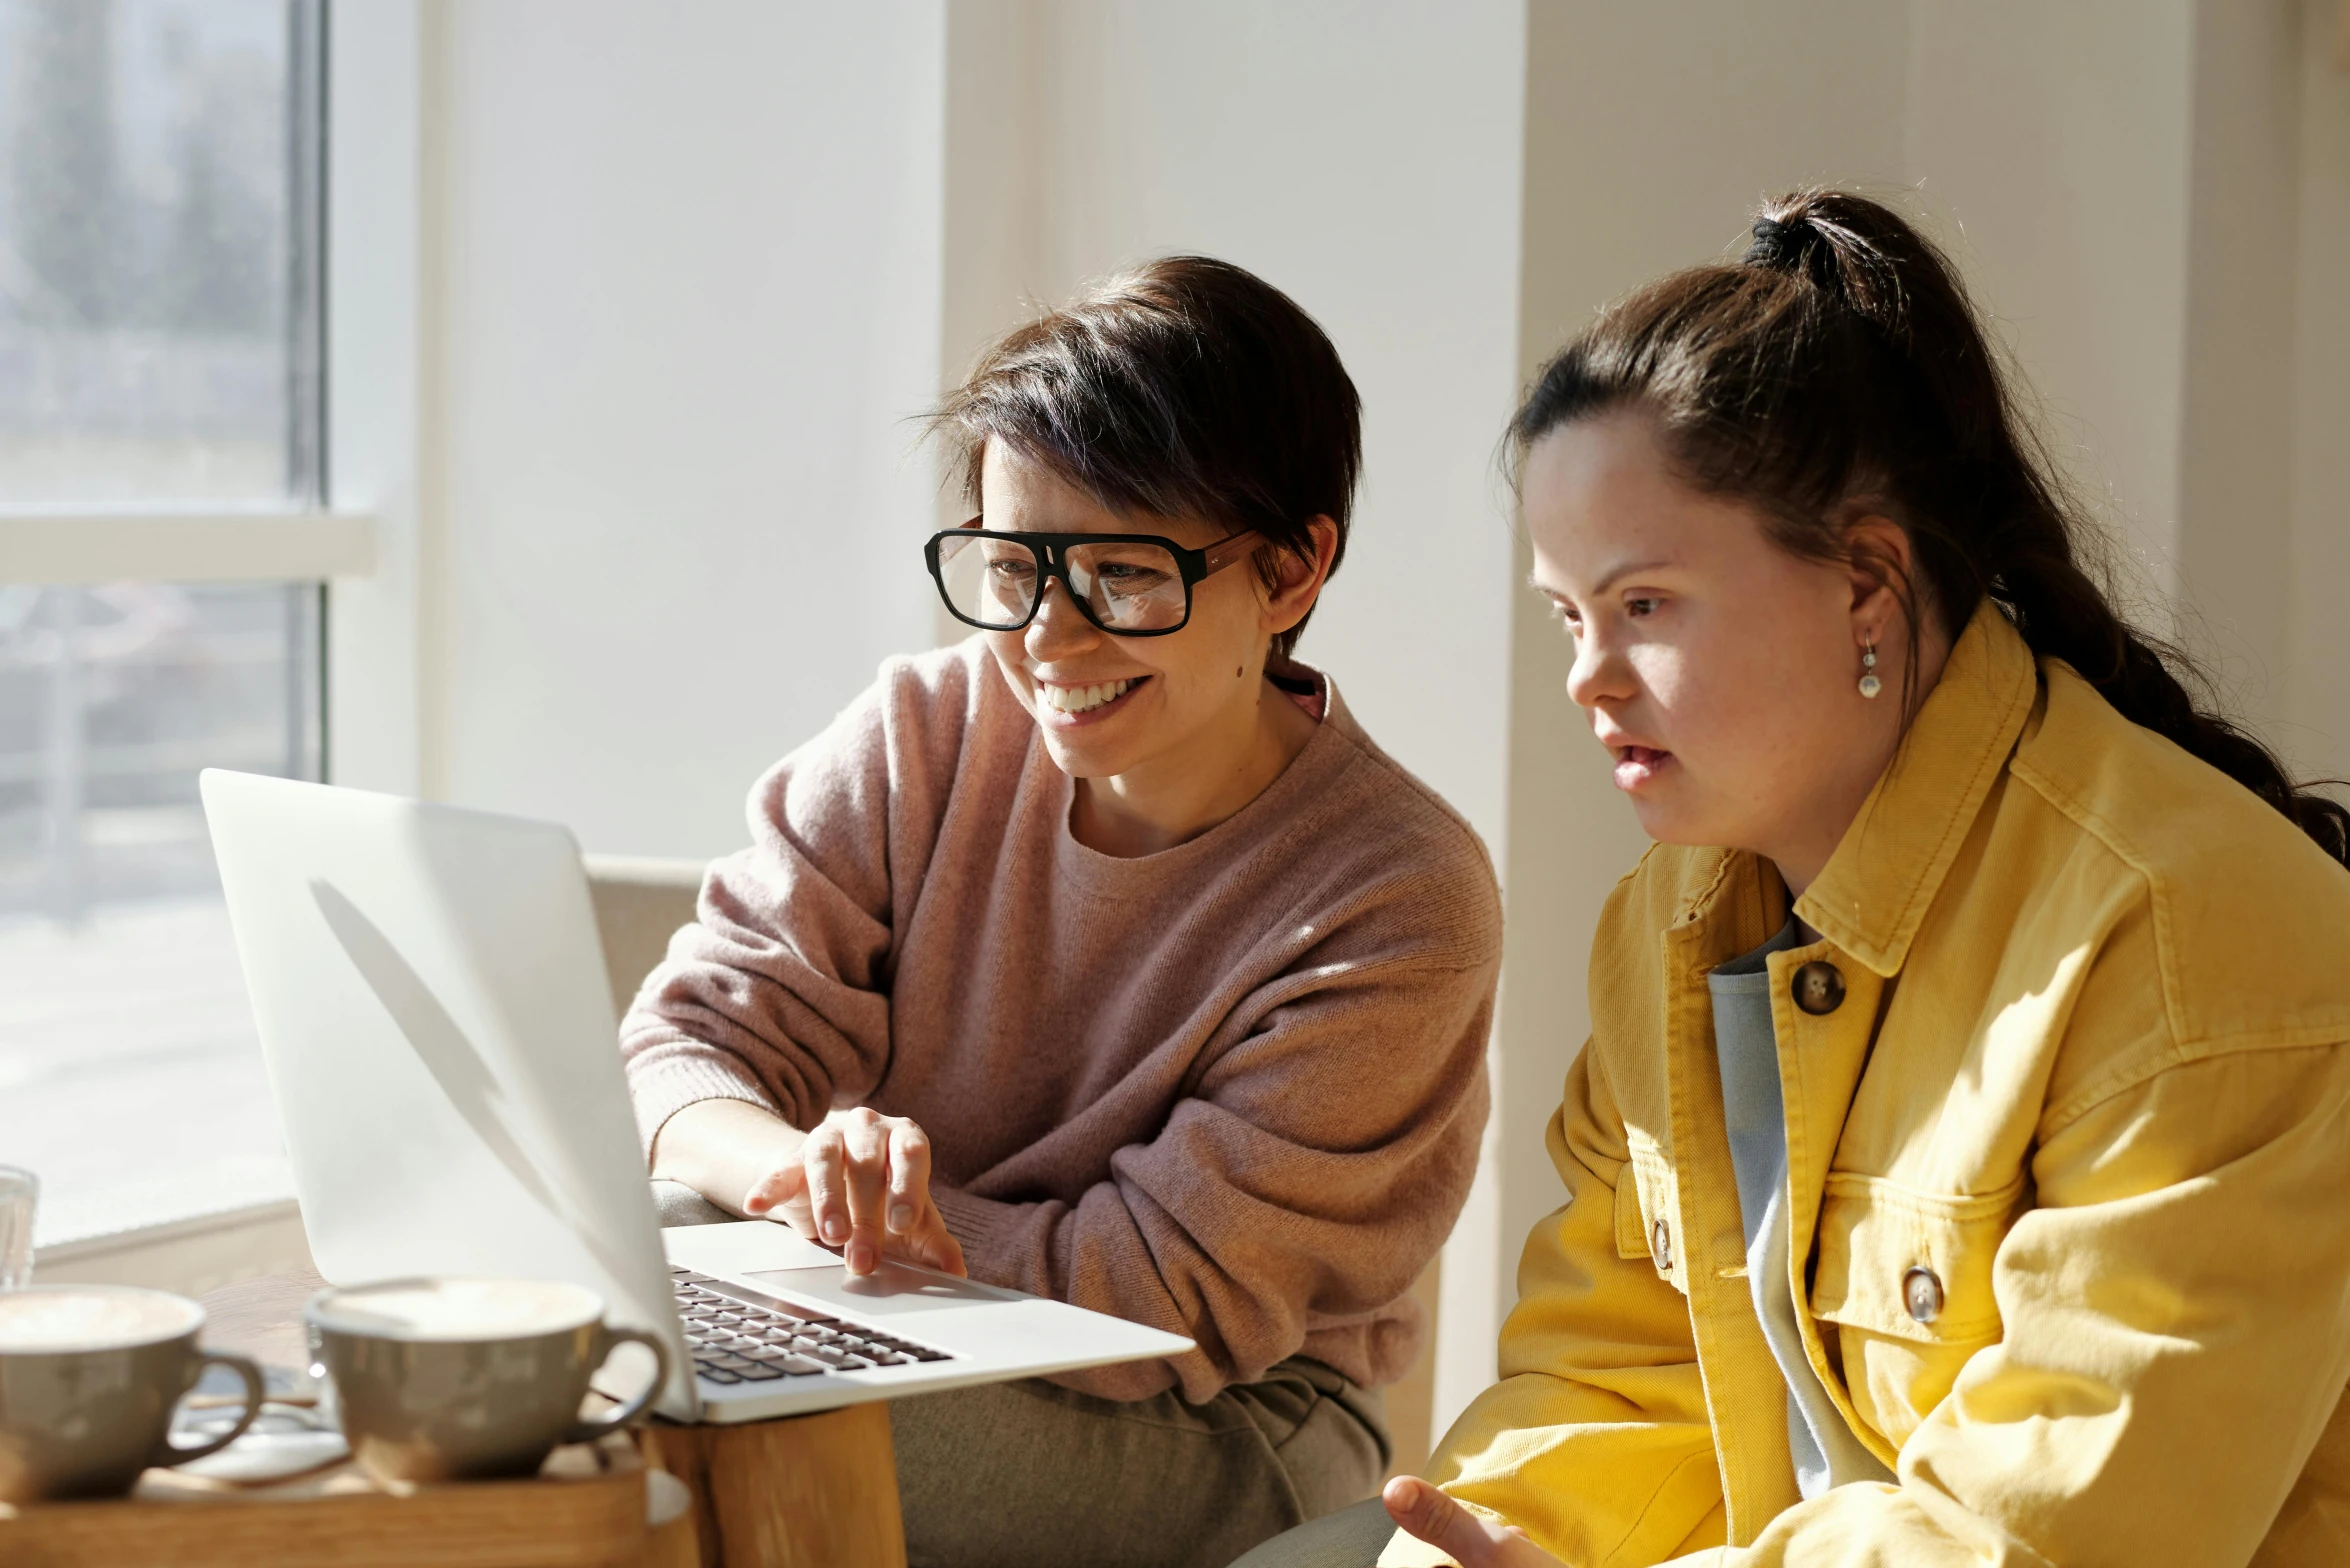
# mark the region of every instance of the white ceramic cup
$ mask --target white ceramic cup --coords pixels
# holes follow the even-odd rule
[[[149,1466],[173,1466],[217,1451],[244,1433],[264,1403],[263,1375],[255,1363],[244,1357],[200,1350],[195,1341],[205,1319],[201,1305],[184,1297],[126,1286],[37,1286],[0,1295],[0,1502],[120,1494]],[[173,1411],[208,1364],[229,1366],[243,1380],[246,1406],[236,1425],[205,1443],[181,1448],[169,1441]]]
[[[330,1380],[345,1437],[360,1466],[380,1480],[409,1483],[533,1473],[557,1444],[590,1441],[624,1426],[652,1403],[667,1376],[667,1351],[658,1337],[638,1330],[606,1327],[602,1300],[594,1291],[566,1282],[435,1277],[320,1291],[304,1310],[317,1371]],[[592,1420],[579,1418],[590,1379],[616,1345],[627,1341],[646,1345],[655,1355],[656,1375],[641,1395]]]

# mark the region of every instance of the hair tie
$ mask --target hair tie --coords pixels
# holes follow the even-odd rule
[[[1802,260],[1810,242],[1817,239],[1817,232],[1803,219],[1786,222],[1761,216],[1752,225],[1752,243],[1742,259],[1745,264],[1794,267]]]

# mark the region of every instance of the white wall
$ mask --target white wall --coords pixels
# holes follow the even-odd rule
[[[1498,841],[1502,815],[1509,540],[1489,463],[1518,371],[1514,324],[1522,11],[1504,0],[1464,8],[971,4],[842,12],[717,3],[679,13],[531,0],[436,8],[439,97],[437,340],[424,395],[441,447],[427,464],[422,788],[447,799],[562,818],[598,849],[708,854],[739,838],[741,792],[758,769],[825,721],[886,655],[941,634],[913,548],[937,507],[908,422],[992,334],[1091,275],[1166,250],[1207,250],[1255,268],[1291,293],[1329,329],[1366,397],[1366,488],[1349,557],[1302,650],[1330,666],[1370,729]]]
[[[1373,735],[1447,795],[1489,837],[1500,832],[1506,691],[1493,675],[1504,655],[1508,532],[1490,480],[1493,444],[1516,387],[1514,298],[1523,18],[1516,0],[1431,8],[1401,0],[1372,4],[1001,3],[953,4],[950,28],[970,75],[949,126],[952,227],[949,318],[966,336],[944,354],[958,368],[1030,300],[1057,301],[1086,279],[1151,255],[1199,250],[1248,266],[1290,294],[1329,331],[1365,399],[1366,483],[1347,558],[1301,644],[1301,656],[1328,667]]]
[[[2177,442],[2183,404],[2193,26],[2192,0],[2092,0],[2082,5],[2046,6],[2027,0],[1911,0],[1902,167],[2043,404],[2054,453],[2122,536],[2151,585],[2169,588],[2178,506]]]
[[[2297,0],[2199,0],[2194,9],[2193,87],[2188,102],[2186,309],[2176,467],[2178,580],[2185,599],[2181,638],[2215,664],[2225,695],[2273,741],[2292,695],[2289,645],[2292,509],[2301,133],[2302,27]]]
[[[928,645],[931,591],[917,555],[931,510],[928,466],[909,458],[909,423],[937,394],[943,23],[938,5],[835,8],[711,0],[680,10],[597,0],[507,0],[446,8],[440,132],[446,143],[440,361],[440,644],[432,664],[424,787],[432,795],[564,820],[594,849],[707,856],[741,842],[743,795],[757,772],[826,722],[892,653]]]
[[[2303,36],[2300,58],[2295,351],[2292,366],[2291,583],[2281,594],[2272,584],[2263,602],[2273,611],[2281,598],[2289,626],[2283,739],[2306,775],[2350,779],[2350,552],[2350,262],[2350,110],[2350,11],[2336,19],[2336,6],[2310,0],[2302,6]]]
[[[2319,0],[2105,0],[2054,8],[2019,0],[1912,0],[1911,82],[1905,167],[1926,210],[1941,219],[2022,369],[2042,394],[2055,447],[2118,541],[2121,583],[2149,627],[2174,637],[2216,673],[2221,698],[2309,770],[2342,771],[2350,712],[2338,704],[2344,650],[2326,604],[2350,579],[2335,543],[2346,532],[2338,434],[2350,421],[2338,384],[2344,349],[2340,281],[2344,73],[2328,59],[2337,4]]]
[[[333,128],[328,140],[327,371],[329,500],[339,508],[374,518],[374,570],[330,585],[327,642],[328,766],[338,782],[410,795],[420,788],[424,720],[421,705],[420,463],[422,435],[424,148],[423,35],[415,0],[380,0],[374,5],[338,9],[331,32],[327,92]]]

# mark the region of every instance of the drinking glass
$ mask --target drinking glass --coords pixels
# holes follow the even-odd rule
[[[33,1249],[33,1230],[39,1182],[32,1172],[0,1165],[0,1291],[21,1289],[31,1284]]]

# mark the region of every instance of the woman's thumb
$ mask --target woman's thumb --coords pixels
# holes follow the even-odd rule
[[[773,1208],[802,1195],[806,1184],[804,1169],[799,1163],[794,1162],[769,1173],[752,1186],[743,1203],[743,1212],[755,1217],[761,1216]]]

